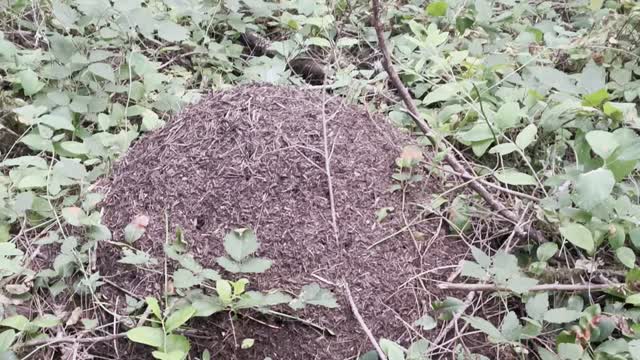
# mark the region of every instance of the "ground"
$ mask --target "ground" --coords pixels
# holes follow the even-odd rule
[[[220,315],[195,324],[194,329],[207,330],[208,338],[198,340],[197,347],[214,349],[225,358],[256,358],[291,359],[295,358],[348,359],[368,351],[370,344],[354,316],[345,295],[345,283],[350,287],[354,301],[368,326],[376,335],[407,343],[418,335],[409,325],[430,310],[430,303],[440,291],[420,275],[423,271],[456,264],[464,254],[465,245],[446,237],[434,219],[415,205],[427,203],[437,180],[424,182],[424,187],[406,189],[404,202],[402,191],[390,192],[393,174],[403,146],[412,144],[409,137],[390,126],[384,119],[318,91],[284,87],[253,85],[211,94],[173,119],[166,127],[141,139],[116,166],[111,177],[99,184],[106,197],[102,205],[104,220],[114,232],[114,241],[124,241],[122,229],[137,215],[147,215],[150,219],[146,234],[133,245],[162,260],[168,215],[168,234],[172,237],[177,227],[183,228],[189,250],[204,267],[218,268],[214,260],[223,254],[222,238],[231,228],[246,227],[254,229],[261,244],[259,255],[274,261],[273,267],[262,275],[247,274],[253,288],[267,290],[277,288],[296,295],[305,284],[317,283],[332,290],[338,297],[339,309],[310,308],[296,315],[317,325],[313,328],[298,321],[287,321],[271,316],[250,315],[237,317],[232,327],[228,315]],[[100,273],[139,297],[163,294],[162,262],[154,269],[116,264],[121,248],[112,243],[101,250],[99,258]],[[330,168],[337,234],[334,229],[324,150],[325,140],[330,154]],[[236,345],[241,338],[255,338],[256,344],[251,350],[239,350]],[[381,222],[376,221],[376,212],[385,207],[395,209]],[[440,279],[453,270],[446,268],[429,274],[427,278]],[[116,290],[109,294],[124,303],[124,293]],[[405,220],[414,224],[412,234],[405,229]],[[327,123],[326,138],[322,121]]]

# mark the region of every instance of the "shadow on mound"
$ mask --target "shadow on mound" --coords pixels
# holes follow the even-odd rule
[[[258,255],[273,260],[272,268],[261,274],[246,274],[252,289],[277,289],[297,295],[303,285],[315,282],[335,292],[340,307],[336,309],[309,307],[295,315],[333,331],[334,336],[297,321],[287,321],[269,316],[238,317],[232,324],[226,314],[194,322],[194,328],[206,329],[206,336],[192,339],[198,349],[208,348],[216,358],[233,359],[342,359],[353,358],[371,348],[352,313],[341,285],[345,280],[349,285],[356,304],[375,336],[405,341],[415,336],[409,325],[427,311],[432,294],[438,292],[411,279],[424,270],[457,262],[459,253],[435,234],[435,222],[423,219],[410,203],[418,203],[430,193],[427,178],[420,189],[412,189],[405,201],[405,214],[408,221],[416,220],[411,230],[425,234],[424,241],[414,239],[405,231],[371,248],[373,244],[405,227],[399,208],[403,207],[401,194],[387,192],[391,185],[395,159],[410,140],[381,119],[317,91],[280,87],[251,85],[212,94],[180,114],[165,127],[141,139],[116,166],[110,179],[103,181],[105,223],[114,231],[114,240],[122,242],[124,227],[137,215],[147,215],[150,219],[145,235],[133,245],[160,260],[155,272],[115,263],[121,256],[119,247],[107,244],[99,251],[100,272],[120,286],[139,296],[160,295],[163,291],[163,244],[165,240],[165,212],[168,216],[170,235],[178,226],[184,230],[189,250],[202,265],[219,270],[224,278],[236,279],[242,276],[225,273],[214,261],[223,254],[222,238],[231,228],[246,227],[254,229],[261,244]],[[335,206],[332,210],[325,160],[325,140],[329,161]],[[384,207],[393,207],[397,210],[379,224],[374,213]],[[254,348],[240,351],[235,344],[244,338],[255,338]],[[112,299],[125,294],[114,290],[106,294]],[[325,138],[323,119],[327,125]]]

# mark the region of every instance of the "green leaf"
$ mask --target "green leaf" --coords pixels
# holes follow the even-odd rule
[[[622,111],[610,102],[605,102],[603,106],[603,112],[608,116],[614,120],[617,121],[622,121],[624,115]]]
[[[478,122],[469,130],[465,132],[460,135],[461,140],[468,142],[479,142],[487,140],[493,141],[493,134],[490,127],[486,123],[482,122]]]
[[[79,155],[84,155],[88,153],[89,151],[88,147],[83,143],[82,142],[70,141],[65,141],[61,143],[60,144],[61,148],[66,151],[72,154]]]
[[[499,144],[491,148],[489,151],[490,154],[494,154],[497,153],[503,156],[511,153],[518,150],[517,146],[513,143],[502,143],[504,144]]]
[[[86,215],[82,209],[78,207],[72,206],[74,207],[69,207],[63,208],[61,212],[62,216],[69,225],[76,226],[82,226],[81,221]]]
[[[486,280],[489,275],[486,269],[480,265],[474,262],[464,260],[462,266],[461,275],[467,277],[471,277],[480,280]]]
[[[572,322],[580,318],[581,313],[574,310],[570,310],[566,308],[554,308],[556,309],[551,309],[547,311],[544,315],[544,320],[550,323],[556,324],[560,324]]]
[[[293,300],[290,296],[281,292],[273,292],[265,294],[260,292],[254,291],[248,291],[242,295],[241,299],[235,304],[234,308],[237,309],[249,308],[260,309],[282,304],[290,303]]]
[[[312,45],[320,47],[328,48],[332,47],[330,43],[327,39],[319,37],[312,37],[305,40],[305,45]]]
[[[216,291],[219,297],[223,304],[227,304],[231,303],[233,293],[232,291],[232,287],[229,281],[221,279],[221,280],[216,281]]]
[[[163,345],[165,333],[163,332],[162,328],[156,328],[144,326],[140,327],[137,327],[130,330],[126,333],[129,340],[154,347],[159,348]]]
[[[613,173],[607,169],[600,168],[578,176],[575,187],[576,195],[574,198],[574,202],[581,208],[585,210],[590,211],[609,198],[615,184],[615,179]]]
[[[537,183],[536,179],[532,176],[518,171],[514,169],[505,169],[494,173],[494,177],[501,182],[511,185],[536,185]]]
[[[3,224],[1,225],[0,226],[0,243],[3,243],[9,241],[11,238],[10,230],[10,226],[7,224]]]
[[[122,251],[123,257],[117,261],[120,263],[134,265],[155,265],[158,263],[156,259],[152,257],[147,253],[143,251],[139,250],[135,250],[135,252],[127,248]]]
[[[578,360],[582,359],[582,357],[584,350],[580,345],[572,343],[560,343],[558,346],[558,354],[562,360]]]
[[[59,130],[60,129],[73,131],[76,129],[72,123],[71,119],[60,115],[48,114],[44,115],[37,119],[38,123],[44,124],[50,127],[55,130]]]
[[[208,317],[215,313],[222,311],[225,309],[224,305],[222,304],[217,296],[207,296],[203,295],[192,301],[191,305],[197,312],[193,316],[200,317]]]
[[[201,284],[202,281],[203,280],[196,276],[190,271],[186,269],[181,268],[174,272],[173,277],[174,286],[177,288],[190,288]]]
[[[185,336],[176,334],[169,334],[166,338],[166,349],[169,351],[179,351],[183,353],[185,358],[188,353],[190,349],[191,345],[189,341]]]
[[[380,347],[384,353],[388,358],[388,360],[405,360],[404,350],[401,346],[390,340],[382,338],[379,342]]]
[[[599,108],[603,102],[608,100],[609,98],[608,92],[605,89],[601,89],[593,93],[586,95],[583,96],[583,105],[588,106],[594,107],[595,108]]]
[[[640,304],[640,293],[636,293],[626,297],[625,302],[629,304],[631,304],[635,306],[639,306]]]
[[[539,261],[541,261],[545,262],[552,258],[556,253],[558,250],[558,245],[555,243],[551,242],[547,242],[539,246],[537,250],[536,255]]]
[[[169,316],[165,322],[165,332],[169,333],[178,328],[184,324],[192,318],[196,312],[196,308],[189,306],[175,312]]]
[[[52,0],[52,10],[53,14],[60,23],[67,29],[72,28],[78,19],[78,15],[76,11],[68,5],[61,2],[57,0]]]
[[[57,316],[50,314],[44,314],[44,315],[36,317],[36,318],[32,320],[31,325],[40,328],[49,328],[54,327],[60,324],[60,320]]]
[[[169,42],[179,42],[188,39],[189,35],[189,30],[171,21],[166,21],[160,22],[158,29],[158,35],[160,38]]]
[[[633,340],[628,343],[629,348],[629,352],[631,356],[631,360],[640,360],[640,340]]]
[[[446,83],[448,84],[441,85],[436,88],[431,90],[425,97],[423,100],[423,105],[427,106],[434,103],[449,100],[457,95],[459,91],[459,86],[455,83]]]
[[[592,11],[596,11],[602,8],[603,4],[604,4],[604,0],[590,0],[590,8]]]
[[[563,92],[574,94],[578,92],[575,82],[569,75],[552,67],[535,66],[530,68],[531,73],[547,88],[554,88]]]
[[[474,246],[470,246],[471,252],[473,257],[476,261],[482,268],[487,269],[491,266],[491,258],[484,252],[480,249]]]
[[[94,63],[88,66],[88,70],[96,76],[111,82],[115,82],[115,77],[113,69],[110,64],[102,63]]]
[[[245,350],[248,349],[252,348],[255,342],[255,340],[251,338],[246,338],[242,340],[241,345],[241,349]]]
[[[314,305],[329,308],[336,308],[338,305],[334,294],[330,291],[321,287],[315,283],[304,286],[298,298],[292,301],[289,306],[295,310],[303,309],[307,305]]]
[[[46,187],[47,183],[46,177],[42,173],[37,175],[28,175],[21,179],[17,185],[18,189],[29,189]]]
[[[44,87],[44,83],[40,82],[36,73],[30,69],[22,71],[18,74],[25,96],[32,96],[38,92]]]
[[[22,315],[15,315],[4,319],[0,322],[0,326],[2,326],[12,328],[19,331],[24,331],[30,323],[29,319]]]
[[[517,294],[523,294],[529,291],[533,287],[538,284],[538,280],[524,276],[520,275],[516,275],[509,278],[506,284],[507,288],[516,293]]]
[[[538,129],[535,124],[530,124],[524,128],[517,136],[515,142],[518,147],[523,150],[535,141],[536,134]]]
[[[148,307],[158,320],[160,320],[163,318],[161,309],[160,308],[158,301],[153,297],[150,296],[146,297],[145,302],[147,303]]]
[[[531,319],[539,321],[543,320],[545,314],[548,310],[549,306],[548,293],[544,292],[545,293],[538,293],[534,296],[530,298],[527,302],[525,306],[527,314]]]
[[[131,244],[140,239],[144,234],[149,223],[149,217],[145,215],[138,215],[124,228],[124,235],[125,241]]]
[[[594,252],[595,244],[591,232],[591,231],[584,226],[575,222],[570,224],[566,225],[559,228],[560,233],[564,238],[574,245],[585,250],[590,253]]]
[[[232,283],[233,292],[234,296],[238,296],[242,295],[245,291],[246,290],[246,286],[249,282],[247,278],[242,278]]]
[[[411,344],[407,352],[407,356],[406,360],[428,360],[429,349],[430,345],[429,341],[425,339],[419,339]]]
[[[152,355],[155,359],[162,360],[181,360],[185,359],[188,354],[183,351],[177,350],[173,351],[169,351],[167,352],[159,351],[154,351],[153,350]]]
[[[227,257],[217,257],[217,263],[226,270],[233,273],[261,273],[269,269],[272,265],[272,261],[267,259],[259,258],[250,258],[246,260],[241,262],[237,262]]]
[[[509,311],[504,318],[500,327],[500,331],[503,337],[508,341],[519,341],[521,336],[522,336],[523,326],[521,325],[517,316],[514,311]]]
[[[237,229],[228,233],[224,238],[224,246],[225,250],[235,261],[239,262],[255,252],[256,252],[259,246],[255,233],[250,229]]]
[[[490,338],[490,341],[498,341],[504,338],[501,333],[493,324],[482,318],[478,317],[465,317],[465,321],[474,328],[483,332]]]
[[[414,322],[412,326],[418,326],[422,328],[422,330],[426,331],[434,329],[437,325],[437,323],[435,319],[429,315],[425,314]]]
[[[14,330],[12,329],[11,329],[3,331],[0,335],[0,352],[10,350],[10,348],[15,339],[16,334]]]
[[[336,46],[339,48],[348,47],[346,48],[351,47],[359,44],[359,40],[355,38],[342,37],[337,41]]]
[[[608,159],[615,151],[618,148],[619,144],[614,134],[609,132],[599,130],[595,130],[587,133],[585,137],[590,146],[594,153],[595,153],[603,159]]]
[[[627,247],[623,246],[616,249],[616,256],[621,263],[627,267],[631,269],[635,267],[636,257],[636,256],[633,250]]]
[[[447,11],[448,5],[445,1],[437,1],[429,4],[426,9],[426,13],[431,16],[437,16],[435,17],[445,16]]]
[[[640,227],[634,227],[629,233],[630,240],[632,244],[636,249],[640,250]]]

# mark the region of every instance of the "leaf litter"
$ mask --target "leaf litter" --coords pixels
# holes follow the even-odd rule
[[[400,210],[389,213],[382,223],[375,219],[381,208],[403,209],[402,194],[389,192],[396,159],[411,141],[382,118],[345,103],[337,97],[324,97],[319,90],[253,84],[213,93],[181,112],[163,128],[144,137],[116,165],[110,177],[101,181],[98,187],[105,196],[101,204],[104,221],[113,231],[115,241],[124,242],[127,227],[135,217],[145,213],[145,230],[133,246],[160,261],[141,267],[116,263],[124,256],[114,244],[101,244],[98,254],[98,270],[121,288],[141,297],[163,294],[163,244],[181,229],[188,250],[202,266],[221,270],[216,261],[225,255],[223,237],[233,229],[248,228],[254,231],[261,245],[255,256],[271,260],[273,265],[263,273],[245,275],[258,290],[278,289],[293,294],[303,294],[299,304],[304,309],[294,313],[306,322],[256,314],[254,318],[237,317],[232,325],[227,315],[221,314],[195,322],[193,328],[206,330],[207,337],[193,339],[195,349],[215,349],[216,358],[239,359],[270,357],[274,359],[346,359],[367,352],[371,347],[350,308],[341,285],[344,280],[349,284],[356,304],[368,326],[377,337],[392,339],[408,344],[416,335],[406,327],[430,311],[430,300],[443,293],[434,286],[426,286],[417,275],[426,270],[457,263],[465,254],[466,244],[435,233],[437,221],[416,221],[411,230],[425,234],[425,240],[414,241],[405,230]],[[420,218],[418,207],[409,204],[428,203],[436,182],[426,178],[417,189],[408,192],[404,212],[408,219]],[[323,122],[328,120],[327,133],[338,234],[335,238],[323,148]],[[319,283],[337,295],[338,309],[304,305],[326,302],[324,293],[309,284]],[[120,304],[126,304],[123,293],[114,288],[102,288],[105,295]],[[254,338],[255,345],[243,350],[235,346],[233,338]],[[430,277],[442,279],[448,274],[434,272]],[[239,274],[227,273],[226,278],[240,278]],[[318,328],[330,329],[333,335]]]

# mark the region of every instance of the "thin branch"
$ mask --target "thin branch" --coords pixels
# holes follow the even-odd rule
[[[353,314],[356,318],[362,329],[365,333],[374,347],[377,353],[380,360],[388,360],[385,354],[378,343],[375,337],[367,326],[359,312],[352,296],[350,290],[348,283],[344,280],[344,285],[347,297],[351,307]]]
[[[322,115],[323,137],[323,141],[325,164],[325,172],[327,176],[329,196],[331,210],[332,222],[332,227],[336,244],[339,244],[339,232],[337,222],[337,217],[331,170],[330,163],[330,153],[328,141],[328,122],[333,119],[334,115],[327,119],[326,110],[326,92],[323,91]],[[334,145],[336,140],[334,139]]]
[[[622,283],[601,284],[587,283],[583,283],[579,284],[543,284],[534,286],[528,289],[529,292],[556,291],[572,291],[576,292],[593,291],[601,291],[618,288],[622,288],[626,285]],[[501,291],[512,292],[509,288],[492,284],[478,284],[456,283],[441,283],[437,285],[439,289],[448,290],[481,291]]]
[[[421,116],[407,89],[403,84],[393,66],[390,53],[385,41],[383,26],[380,19],[381,6],[379,0],[372,0],[373,10],[373,24],[375,28],[379,46],[383,56],[383,65],[393,85],[397,90],[414,121],[430,142],[435,147],[439,150],[446,152],[445,161],[457,172],[470,179],[473,178],[459,161],[436,139],[431,130]],[[493,197],[482,184],[477,181],[473,181],[468,185],[486,201],[489,205],[492,208],[517,225],[519,217],[495,199]],[[544,238],[540,232],[532,229],[530,234],[526,231],[522,229],[517,229],[518,237],[526,237],[530,235],[539,242],[543,242]]]
[[[16,344],[16,347],[32,347],[44,345],[48,346],[61,343],[89,343],[106,342],[121,338],[126,337],[126,333],[119,333],[100,337],[81,338],[70,336],[66,337],[56,338],[36,339],[22,343]]]

